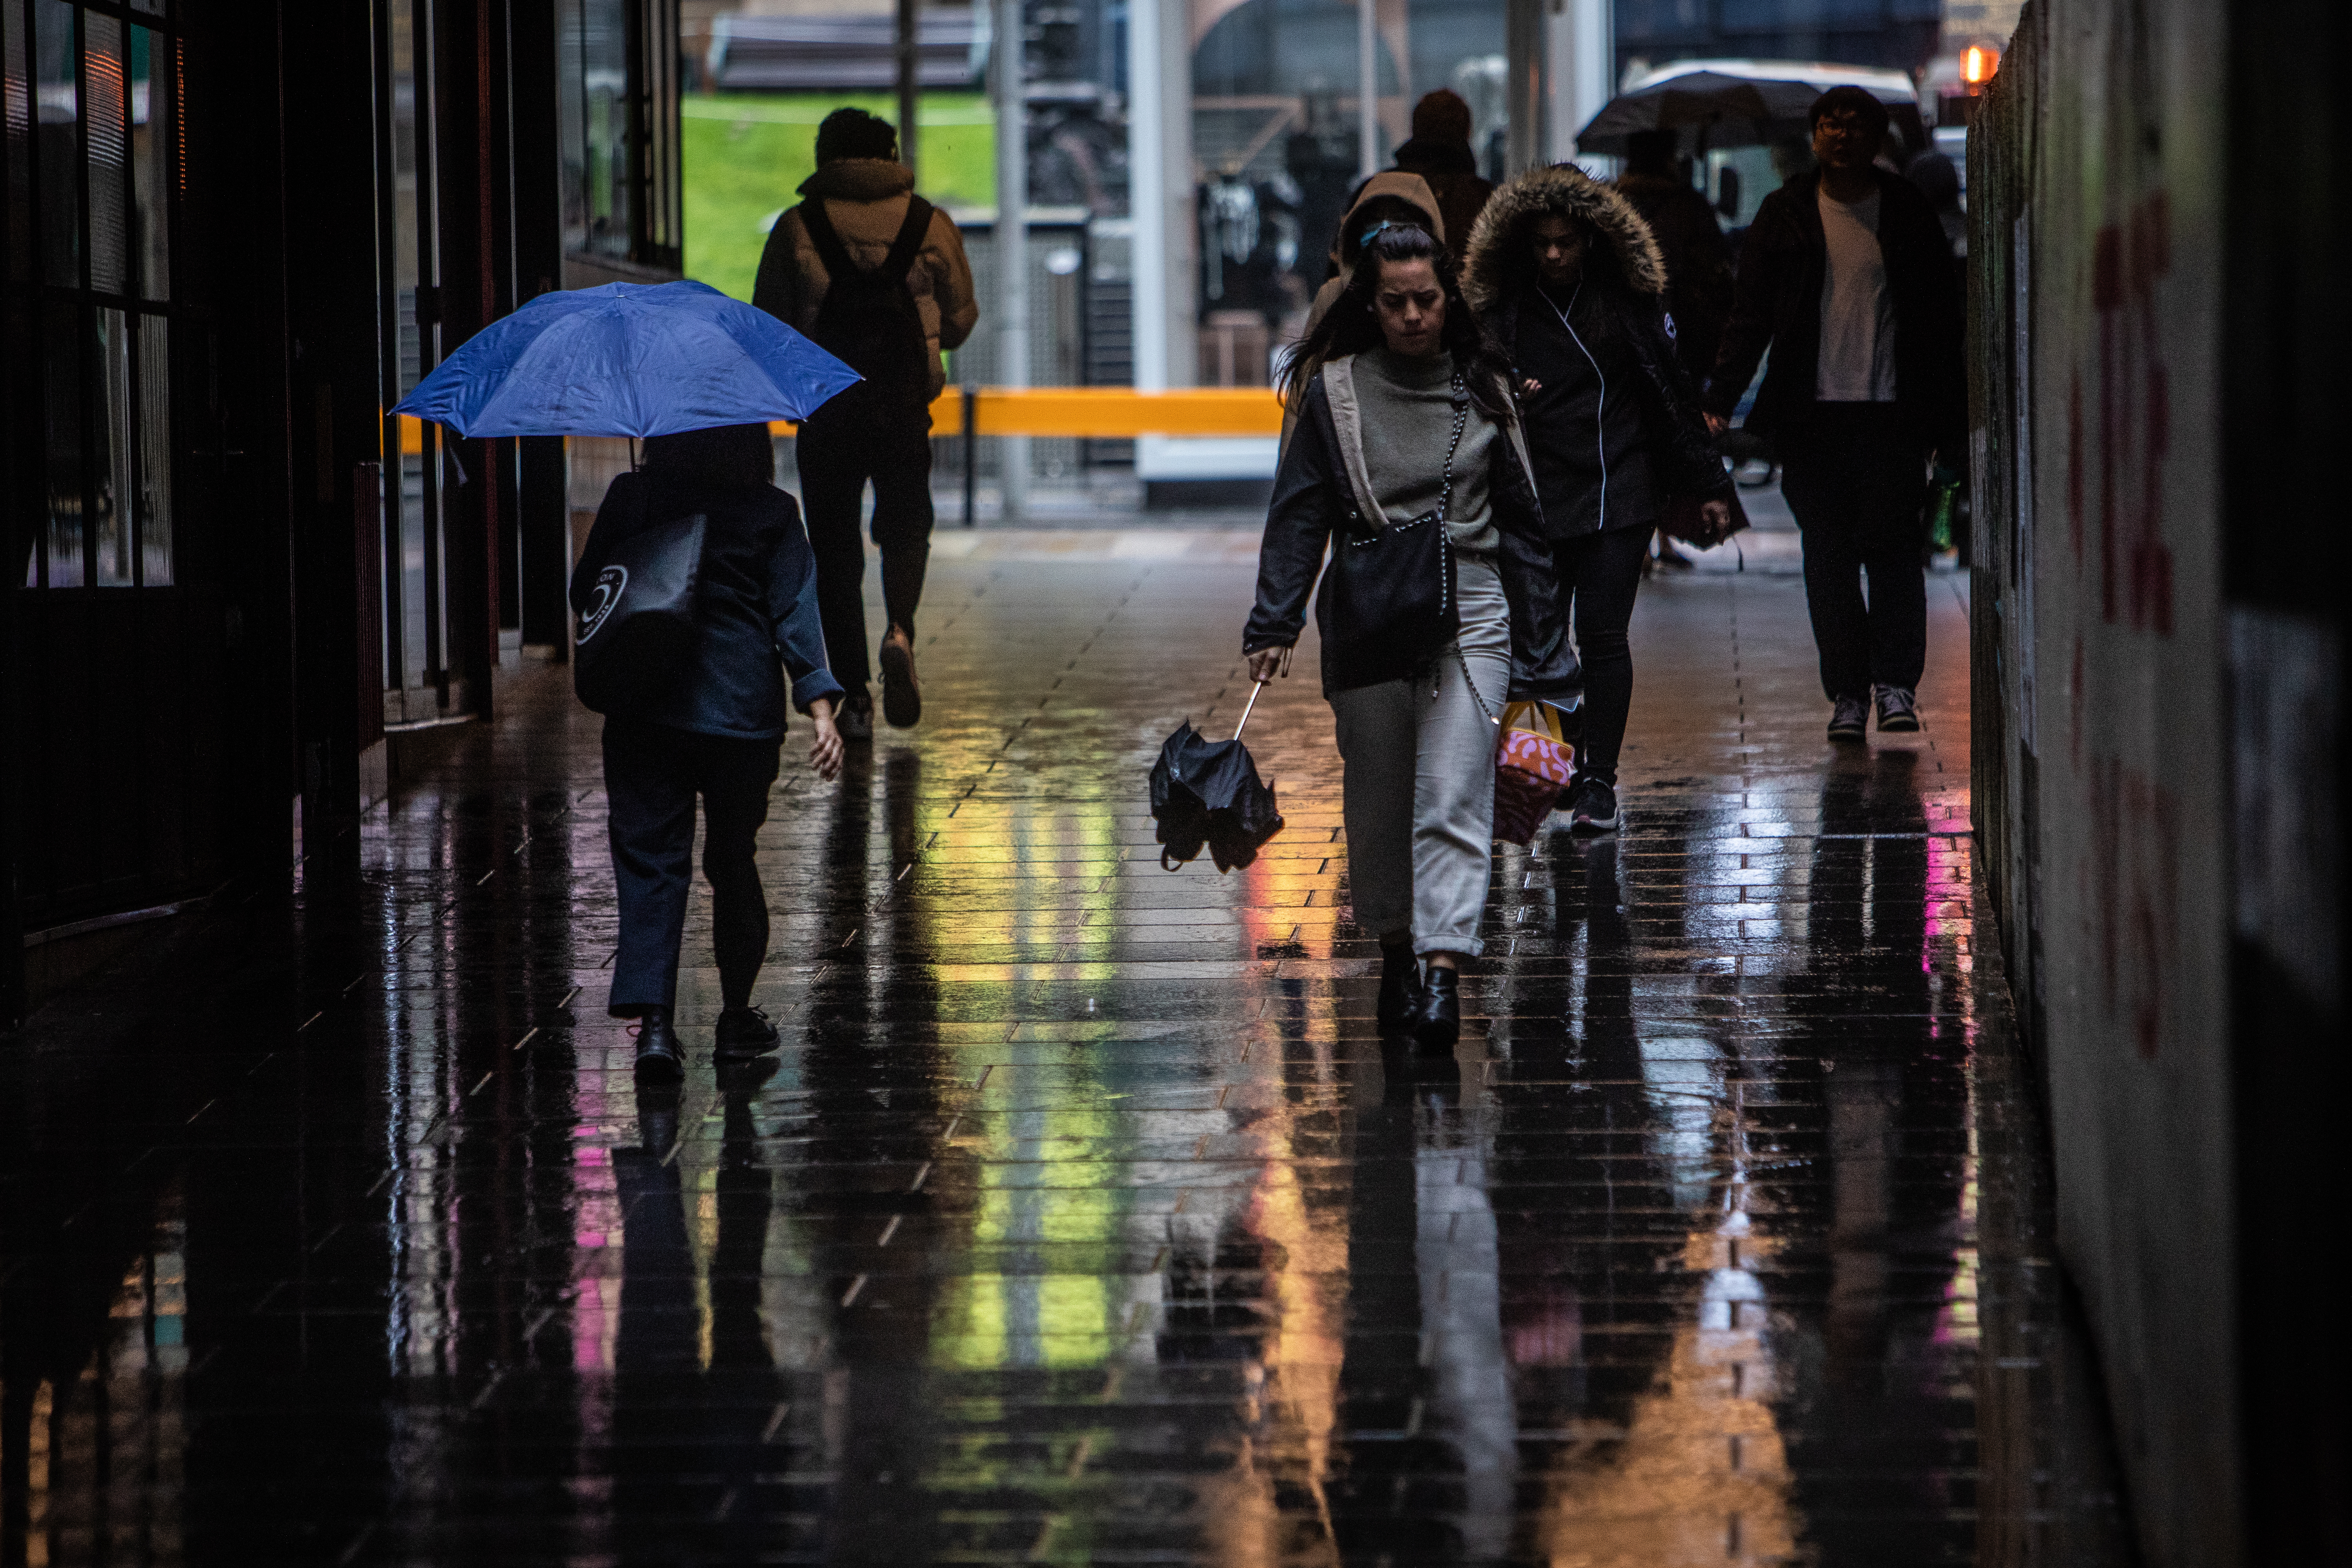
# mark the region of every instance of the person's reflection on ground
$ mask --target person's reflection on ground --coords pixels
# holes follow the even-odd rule
[[[1565,956],[1583,936],[1583,962],[1560,995],[1564,1033],[1559,1043],[1524,1051],[1515,1039],[1512,1068],[1496,1095],[1496,1202],[1504,1335],[1513,1366],[1518,1426],[1560,1432],[1591,1421],[1621,1427],[1664,1363],[1666,1341],[1643,1329],[1642,1302],[1620,1302],[1619,1284],[1656,1279],[1656,1246],[1646,1216],[1670,1203],[1664,1174],[1653,1154],[1655,1115],[1648,1095],[1634,1009],[1634,942],[1616,835],[1577,840],[1560,832],[1549,844],[1556,872],[1554,950]],[[1522,1550],[1543,1551],[1540,1536],[1521,1542]]]
[[[1791,1185],[1789,1201],[1814,1208],[1828,1242],[1827,1278],[1802,1293],[1827,1300],[1819,1326],[1823,1357],[1820,1398],[1789,1428],[1791,1468],[1800,1477],[1948,1473],[1907,1463],[1907,1453],[1938,1438],[1947,1387],[1960,1369],[1934,1342],[1958,1239],[1967,1123],[1966,1049],[1957,1020],[1940,1018],[1935,972],[1949,956],[1931,950],[1928,921],[1937,876],[1916,751],[1886,747],[1833,765],[1822,785],[1819,831],[1808,856],[1807,952],[1815,1006],[1795,1015],[1809,1025],[1789,1042],[1789,1072],[1819,1071],[1827,1183]],[[1799,1500],[1829,1561],[1867,1560],[1895,1546],[1881,1521],[1968,1506],[1931,1480],[1927,1493],[1894,1500],[1815,1479]]]
[[[754,1110],[760,1087],[779,1069],[775,1060],[724,1064],[718,1072],[722,1132],[714,1184],[716,1230],[708,1263],[708,1362],[684,1202],[689,1151],[679,1149],[680,1090],[675,1086],[642,1084],[637,1090],[639,1140],[614,1152],[615,1183],[623,1214],[621,1306],[615,1342],[614,1525],[624,1562],[675,1561],[684,1529],[714,1543],[740,1539],[758,1529],[757,1477],[772,1466],[761,1459],[771,1410],[782,1398],[761,1309],[764,1258],[773,1205],[771,1175],[761,1165]],[[694,1402],[682,1411],[676,1400],[681,1374],[688,1378]]]
[[[647,1562],[664,1559],[674,1545],[667,1534],[687,1504],[672,1414],[664,1409],[677,1376],[694,1369],[698,1356],[694,1273],[683,1203],[682,1176],[675,1153],[679,1124],[679,1088],[646,1082],[637,1088],[637,1141],[613,1151],[612,1161],[622,1224],[620,1311],[614,1349],[613,1525],[624,1562]]]
[[[931,1182],[910,1193],[909,1172],[940,1160],[946,1121],[937,1086],[955,1076],[940,1047],[932,937],[920,901],[871,903],[919,854],[923,754],[913,747],[877,745],[865,758],[854,752],[828,838],[824,875],[832,889],[869,889],[866,903],[835,900],[831,949],[855,936],[811,1015],[802,1069],[809,1135],[792,1148],[811,1173],[872,1170],[875,1183],[785,1178],[787,1188],[803,1188],[795,1227],[824,1289],[824,1322],[808,1325],[825,1343],[822,1462],[811,1464],[836,1477],[824,1507],[825,1561],[849,1563],[927,1563],[938,1546],[937,1417],[930,1335],[940,1286],[923,1258],[953,1256],[956,1243],[931,1233]],[[880,817],[888,833],[889,870],[876,875],[874,772],[880,772]],[[890,1250],[878,1248],[896,1224]]]

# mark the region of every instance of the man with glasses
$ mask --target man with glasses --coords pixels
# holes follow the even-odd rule
[[[1841,86],[1821,95],[1810,110],[1816,167],[1768,195],[1743,243],[1732,311],[1703,402],[1710,426],[1720,434],[1769,346],[1772,358],[1745,426],[1774,442],[1783,465],[1782,492],[1802,531],[1806,590],[1834,741],[1864,740],[1874,706],[1881,733],[1917,731],[1916,689],[1924,668],[1926,626],[1922,533],[1928,458],[1958,468],[1965,448],[1965,379],[1950,252],[1934,208],[1914,185],[1874,162],[1887,140],[1888,110],[1861,87]]]

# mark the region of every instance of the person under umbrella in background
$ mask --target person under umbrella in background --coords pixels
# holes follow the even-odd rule
[[[636,1069],[647,1081],[675,1081],[684,1060],[675,1026],[677,979],[689,885],[698,795],[705,816],[704,872],[713,892],[713,939],[723,1006],[715,1028],[719,1059],[751,1058],[778,1047],[779,1034],[751,997],[768,947],[769,916],[754,854],[778,769],[788,700],[814,721],[810,764],[825,780],[838,775],[844,748],[833,715],[843,689],[826,667],[811,550],[793,499],[772,486],[773,453],[764,424],[657,436],[646,443],[645,468],[618,477],[608,489],[571,582],[572,605],[585,613],[594,601],[599,574],[616,543],[634,532],[699,512],[706,519],[694,640],[677,676],[637,705],[606,715],[603,752],[621,931],[607,1008],[612,1016],[638,1020]]]
[[[922,707],[914,658],[914,634],[933,527],[929,405],[945,386],[941,353],[965,343],[979,319],[972,277],[957,226],[948,216],[914,195],[912,172],[898,162],[897,133],[890,124],[859,109],[840,109],[826,116],[816,135],[817,170],[798,188],[803,203],[784,212],[771,231],[756,278],[753,303],[844,359],[866,379],[830,402],[799,429],[797,458],[828,649],[846,690],[840,728],[854,739],[872,735],[872,704],[863,587],[865,559],[859,527],[866,485],[875,486],[873,535],[879,551],[887,626],[880,649],[884,717],[898,728],[918,723]]]
[[[1694,389],[1703,386],[1713,367],[1723,325],[1729,314],[1733,288],[1732,255],[1714,206],[1677,167],[1678,133],[1671,130],[1635,132],[1627,139],[1626,168],[1613,184],[1648,226],[1665,262],[1666,288],[1663,299],[1675,353]],[[1664,565],[1687,568],[1691,563],[1662,531],[1657,537],[1657,561]]]
[[[1402,678],[1370,666],[1388,627],[1338,625],[1329,576],[1318,610],[1324,688],[1336,719],[1355,921],[1381,942],[1381,1025],[1408,1029],[1425,1049],[1451,1049],[1460,1031],[1457,965],[1483,951],[1479,930],[1490,879],[1499,715],[1512,696],[1572,702],[1578,682],[1539,531],[1535,489],[1502,359],[1485,340],[1462,298],[1451,260],[1427,228],[1389,221],[1370,232],[1347,287],[1286,366],[1283,392],[1300,418],[1281,461],[1263,540],[1256,598],[1242,643],[1254,680],[1272,679],[1297,638],[1327,553],[1370,529],[1442,526],[1452,542],[1459,637]]]
[[[1395,150],[1395,169],[1422,177],[1436,198],[1444,227],[1431,231],[1444,239],[1458,269],[1462,262],[1468,235],[1495,188],[1480,173],[1472,143],[1473,114],[1465,100],[1448,89],[1439,89],[1423,96],[1412,108],[1411,138]]]
[[[1769,346],[1771,358],[1745,427],[1775,441],[1783,463],[1782,492],[1801,528],[1808,603],[1834,742],[1864,740],[1874,709],[1881,732],[1916,731],[1916,689],[1925,667],[1927,616],[1922,552],[1927,458],[1961,468],[1966,437],[1962,322],[1948,240],[1929,200],[1905,178],[1874,165],[1890,122],[1886,107],[1860,87],[1840,86],[1820,95],[1811,112],[1818,169],[1797,176],[1765,199],[1742,247],[1734,305],[1704,400],[1710,426],[1724,430]]]
[[[1464,293],[1518,375],[1521,410],[1547,535],[1563,600],[1572,599],[1576,642],[1588,682],[1582,731],[1568,801],[1574,832],[1605,832],[1618,827],[1617,766],[1633,689],[1628,629],[1651,536],[1669,495],[1700,498],[1708,522],[1719,530],[1727,525],[1732,487],[1668,334],[1661,302],[1668,275],[1654,238],[1627,198],[1564,164],[1529,172],[1498,190],[1471,237]]]

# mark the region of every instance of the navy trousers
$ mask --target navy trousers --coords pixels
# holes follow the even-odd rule
[[[620,937],[608,1006],[613,1016],[635,1017],[649,1007],[673,1008],[690,879],[696,803],[700,795],[705,819],[704,872],[713,893],[714,947],[725,1005],[745,1005],[768,946],[769,918],[755,858],[756,834],[767,816],[770,791],[780,771],[781,739],[746,740],[700,734],[641,721],[607,718],[603,738],[610,845],[618,894]]]

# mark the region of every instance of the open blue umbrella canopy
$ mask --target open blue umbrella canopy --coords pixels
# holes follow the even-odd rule
[[[801,420],[861,377],[849,366],[770,315],[697,281],[677,281],[656,285],[620,283],[541,295],[467,341],[396,405],[393,413],[435,421],[470,437],[562,435],[646,437],[703,428],[780,419]]]

